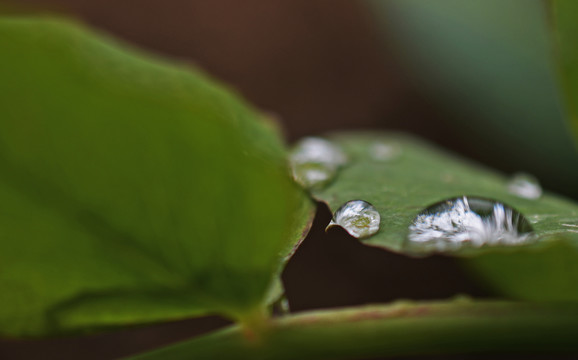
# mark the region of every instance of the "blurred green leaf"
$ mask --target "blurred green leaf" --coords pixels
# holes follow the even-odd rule
[[[521,298],[538,298],[546,300],[578,299],[578,288],[569,285],[578,282],[578,205],[551,194],[547,194],[538,199],[525,199],[509,192],[506,178],[492,171],[469,163],[421,141],[401,134],[341,133],[329,137],[341,146],[350,158],[350,163],[343,168],[332,183],[323,189],[313,191],[314,198],[327,203],[333,212],[348,201],[358,199],[367,201],[374,205],[381,215],[380,231],[375,235],[361,241],[365,244],[410,255],[416,254],[407,244],[408,228],[416,216],[428,206],[448,199],[466,195],[493,199],[506,204],[521,212],[530,222],[539,239],[538,243],[522,246],[469,248],[450,254],[463,258],[493,285],[504,293]],[[398,158],[381,162],[371,155],[377,145],[393,146],[401,151]],[[533,271],[528,271],[532,264],[537,265]]]
[[[577,264],[578,254],[578,234],[574,233],[553,236],[551,242],[546,242],[534,247],[514,248],[509,251],[498,251],[467,259],[463,261],[465,267],[471,270],[481,278],[492,289],[498,293],[507,295],[511,298],[536,301],[578,301],[578,295],[578,268]]]
[[[560,63],[562,81],[565,93],[568,111],[568,116],[573,127],[574,133],[578,139],[578,48],[577,44],[578,34],[578,2],[571,0],[551,0],[553,10],[555,35],[557,39],[558,50],[558,56]]]
[[[256,111],[199,72],[126,50],[106,37],[96,36],[72,22],[47,19],[3,18],[0,25],[0,333],[11,335],[34,335],[88,328],[171,319],[214,313],[245,321],[260,312],[279,290],[278,277],[283,263],[307,230],[312,214],[311,202],[287,175],[284,147],[273,124],[262,118]]]
[[[505,169],[530,172],[539,177],[552,188],[578,199],[578,153],[566,123],[561,101],[561,92],[557,83],[556,68],[545,3],[541,0],[438,0],[434,1],[412,0],[369,0],[383,26],[388,45],[394,44],[396,52],[407,71],[407,77],[429,102],[436,102],[450,115],[438,121],[457,148],[465,149],[476,157]],[[569,46],[573,45],[571,37]]]

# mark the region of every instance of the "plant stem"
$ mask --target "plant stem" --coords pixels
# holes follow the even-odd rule
[[[495,353],[578,352],[578,304],[542,303],[521,303],[501,301],[475,301],[460,299],[448,302],[399,302],[392,304],[307,312],[271,320],[263,340],[257,343],[247,341],[238,325],[220,331],[132,358],[133,360],[182,359],[339,359],[428,354],[438,354]]]

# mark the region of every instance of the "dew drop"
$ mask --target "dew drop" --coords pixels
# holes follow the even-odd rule
[[[298,183],[307,188],[322,188],[332,180],[335,176],[337,171],[337,167],[329,166],[323,164],[313,163],[302,163],[304,164],[293,165],[292,168],[294,178]]]
[[[496,201],[480,198],[463,196],[436,203],[426,209],[415,218],[409,228],[409,234],[407,244],[408,250],[419,253],[446,252],[456,251],[462,248],[500,245],[504,246],[523,245],[532,242],[535,238],[530,223],[521,213],[506,205]]]
[[[284,296],[281,300],[279,304],[280,309],[283,314],[287,314],[290,313],[290,305],[288,300],[287,297]]]
[[[286,295],[287,294],[283,294],[273,305],[273,309],[274,313],[277,313],[281,315],[286,315],[290,313],[291,312],[290,308],[290,304]]]
[[[381,142],[376,142],[371,145],[369,149],[369,153],[372,159],[377,161],[384,162],[393,160],[397,158],[401,155],[401,149],[398,144],[393,144]]]
[[[351,235],[356,238],[365,238],[373,235],[379,230],[380,220],[380,215],[373,205],[363,200],[352,200],[341,206],[334,214],[333,220],[330,223],[327,228],[328,229],[334,226],[339,226],[346,230]]]
[[[294,179],[303,186],[307,188],[320,188],[326,185],[334,178],[337,173],[339,168],[347,162],[347,157],[340,147],[327,140],[316,137],[307,137],[298,142],[294,147],[290,155],[290,163]]]
[[[513,175],[508,184],[508,191],[513,194],[523,198],[530,199],[537,199],[541,197],[542,193],[542,189],[540,185],[538,180],[533,176],[525,173],[518,173]]]

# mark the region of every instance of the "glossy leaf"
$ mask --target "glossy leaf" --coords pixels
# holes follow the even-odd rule
[[[164,320],[214,313],[244,321],[261,313],[278,288],[278,276],[283,262],[306,232],[311,215],[311,203],[289,178],[285,163],[285,150],[274,126],[236,96],[197,71],[135,52],[66,20],[7,18],[0,21],[0,334],[31,335]]]
[[[523,246],[510,246],[470,248],[448,254],[468,259],[467,263],[502,292],[515,297],[547,300],[578,299],[578,291],[575,286],[567,286],[578,280],[578,205],[551,194],[547,194],[538,199],[523,198],[509,192],[507,184],[508,179],[497,173],[466,161],[437,149],[433,146],[405,135],[394,134],[343,133],[329,137],[343,148],[351,160],[339,173],[332,183],[323,189],[313,191],[314,197],[328,204],[332,212],[348,201],[357,199],[369,202],[379,211],[381,218],[380,231],[376,234],[360,241],[366,244],[409,255],[416,254],[408,245],[408,228],[416,216],[427,207],[441,201],[466,195],[492,199],[502,202],[518,210],[528,218],[538,238],[537,243]],[[371,156],[377,143],[398,147],[401,153],[397,158],[383,161]],[[563,266],[553,267],[561,253],[565,254]],[[544,265],[529,273],[528,268],[540,262]],[[553,291],[543,291],[538,284],[542,284]]]

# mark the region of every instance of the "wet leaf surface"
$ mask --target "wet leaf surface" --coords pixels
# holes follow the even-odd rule
[[[412,256],[416,254],[415,247],[409,246],[409,227],[420,213],[429,206],[450,199],[468,196],[494,200],[518,211],[527,219],[534,231],[535,241],[527,245],[509,246],[505,244],[469,246],[445,253],[463,258],[466,263],[497,289],[506,294],[517,297],[548,300],[563,299],[578,299],[578,291],[568,285],[578,280],[578,268],[575,264],[578,257],[578,205],[570,201],[548,193],[537,199],[529,199],[510,192],[507,177],[444,152],[429,144],[403,134],[341,133],[328,137],[345,151],[350,160],[339,172],[333,182],[322,189],[314,190],[313,194],[316,199],[327,203],[333,212],[350,200],[363,200],[369,202],[379,211],[381,218],[380,230],[376,234],[360,241],[365,244]],[[391,161],[376,161],[370,152],[376,143],[391,144],[400,148],[401,154]],[[563,266],[547,267],[555,262],[562,251],[567,259]],[[531,272],[526,271],[536,262],[538,257],[544,265]],[[542,291],[537,284],[552,284],[552,291]]]

